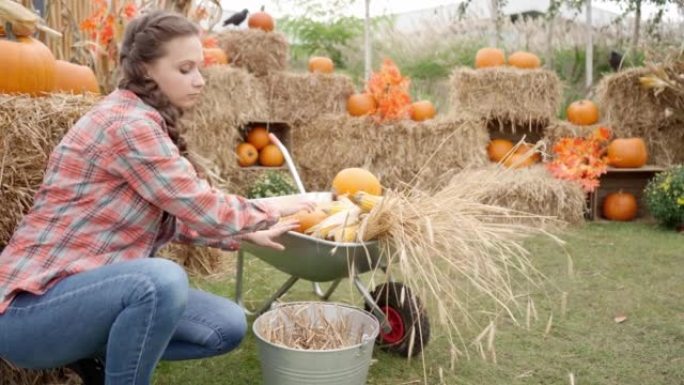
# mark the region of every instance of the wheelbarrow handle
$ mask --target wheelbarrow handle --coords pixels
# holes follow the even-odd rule
[[[293,177],[297,187],[300,193],[304,194],[306,192],[300,177],[296,169],[293,161],[288,150],[277,137],[273,133],[269,133],[269,137],[272,143],[273,143],[279,148],[282,153],[284,157],[289,170]]]

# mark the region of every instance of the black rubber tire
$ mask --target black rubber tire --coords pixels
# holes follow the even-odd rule
[[[411,357],[419,354],[428,343],[430,335],[430,326],[427,314],[419,298],[413,295],[408,287],[401,283],[397,282],[391,282],[379,285],[371,292],[371,296],[380,308],[388,307],[393,309],[400,317],[404,326],[404,332],[400,340],[392,343],[387,343],[384,339],[381,333],[376,340],[376,344],[382,349],[405,357],[409,357],[409,349],[411,346],[411,340],[412,330],[416,329],[413,338],[413,344],[411,352]],[[365,303],[365,309],[370,311],[370,306]],[[401,301],[402,295],[402,291],[404,291],[404,302]]]

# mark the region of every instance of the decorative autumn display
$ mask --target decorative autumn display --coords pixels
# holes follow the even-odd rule
[[[282,153],[278,147],[274,144],[267,144],[259,153],[259,162],[262,166],[269,167],[281,167],[284,163],[284,157]]]
[[[638,207],[637,205],[637,201],[634,195],[620,191],[608,194],[605,198],[602,206],[603,212],[603,216],[608,219],[618,221],[630,221],[636,217]]]
[[[357,94],[354,94],[349,97],[347,101],[347,110],[350,115],[356,117],[369,115],[375,113],[376,107],[377,109],[377,104],[373,96],[368,93],[361,93]]]
[[[541,62],[538,56],[528,52],[518,51],[511,54],[508,58],[508,64],[515,67],[523,69],[533,69],[541,67]]]
[[[22,93],[34,96],[53,91],[55,83],[55,59],[49,48],[39,41],[31,37],[16,37],[14,41],[11,36],[0,36],[0,66],[2,73],[0,77],[0,93]]]
[[[373,195],[381,195],[382,191],[382,187],[377,177],[367,170],[360,168],[346,168],[337,173],[332,182],[332,186],[335,193],[339,195],[346,194],[352,195],[359,191],[363,191]]]
[[[410,115],[412,120],[417,121],[423,121],[431,119],[436,115],[436,110],[432,102],[426,100],[423,100],[412,103],[410,109]]]
[[[514,145],[510,140],[502,139],[495,139],[491,140],[487,148],[487,153],[490,160],[494,162],[498,162],[502,160],[507,153],[511,151]]]
[[[247,142],[253,145],[257,150],[261,150],[269,144],[271,143],[268,130],[264,127],[260,126],[257,126],[252,128],[249,132],[247,136]]]
[[[368,93],[372,95],[378,105],[374,117],[378,123],[380,122],[403,119],[409,116],[411,101],[409,91],[410,80],[402,76],[399,69],[391,59],[387,58],[383,62],[380,71],[372,74],[368,82],[367,87]]]
[[[238,164],[243,167],[251,166],[255,164],[259,158],[259,153],[257,149],[253,145],[249,143],[240,143],[237,148]]]
[[[657,174],[648,183],[644,191],[644,199],[650,214],[664,226],[670,228],[679,228],[684,230],[684,165],[678,165]]]
[[[58,92],[80,94],[86,92],[98,94],[101,92],[95,75],[90,67],[76,64],[61,60],[56,60],[55,65],[55,79],[54,92]]]
[[[554,145],[553,150],[555,159],[547,164],[547,168],[556,178],[576,181],[581,184],[585,192],[592,192],[599,186],[599,176],[607,172],[607,157],[604,156],[605,148],[611,135],[611,130],[605,127],[598,127],[586,138],[562,138]]]
[[[597,123],[599,119],[599,110],[595,103],[589,100],[580,100],[572,103],[567,107],[566,113],[568,121],[577,125],[583,126],[586,125],[591,125]]]
[[[481,49],[476,53],[475,62],[475,68],[482,68],[500,66],[505,64],[505,55],[503,50],[496,48],[487,47]]]
[[[333,73],[334,69],[334,64],[332,60],[327,57],[323,57],[315,56],[310,58],[308,64],[308,68],[309,72],[316,73],[324,73],[328,74]]]
[[[262,10],[258,12],[251,14],[248,20],[248,27],[252,29],[260,29],[264,31],[269,32],[273,31],[275,27],[275,22],[271,15],[265,12],[262,7]]]
[[[614,140],[608,145],[607,154],[610,165],[617,168],[639,168],[645,165],[648,159],[648,155],[645,142],[642,138],[619,138]]]

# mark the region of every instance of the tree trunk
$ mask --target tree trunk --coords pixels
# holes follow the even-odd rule
[[[586,24],[587,32],[586,57],[585,66],[586,76],[585,83],[587,91],[590,89],[593,83],[593,32],[592,9],[592,5],[591,0],[587,0],[586,5]]]
[[[641,0],[636,0],[635,3],[636,4],[635,15],[634,27],[632,43],[632,48],[633,54],[636,54],[638,47],[639,37],[640,33],[641,15]]]
[[[364,31],[364,78],[367,83],[370,78],[372,66],[371,51],[370,23],[370,0],[365,0],[365,8]]]

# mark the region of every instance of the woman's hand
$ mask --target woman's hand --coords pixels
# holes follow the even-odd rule
[[[307,201],[302,201],[298,202],[295,202],[287,204],[279,205],[273,207],[279,212],[281,217],[286,217],[294,214],[300,211],[310,212],[314,210],[316,206],[315,202]]]
[[[268,229],[242,235],[242,240],[247,241],[253,244],[278,250],[283,250],[286,248],[281,244],[274,241],[276,239],[286,232],[297,229],[299,226],[299,221],[291,219],[290,219],[276,223],[275,225]]]

